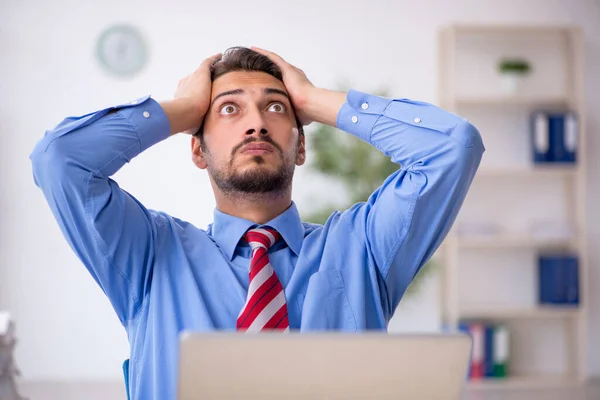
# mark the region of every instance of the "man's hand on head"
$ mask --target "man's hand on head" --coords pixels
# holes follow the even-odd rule
[[[288,63],[278,55],[272,52],[256,47],[251,47],[251,49],[261,54],[266,56],[276,64],[281,69],[283,76],[283,82],[290,96],[298,117],[302,125],[307,125],[314,121],[332,126],[336,126],[336,121],[338,112],[345,102],[346,97],[346,93],[332,91],[315,87],[308,79],[302,70]]]
[[[279,67],[283,76],[283,82],[289,94],[300,122],[304,125],[310,124],[314,120],[305,112],[306,105],[316,88],[309,80],[304,72],[300,69],[288,63],[280,56],[275,53],[254,46],[250,49],[267,57]]]
[[[197,112],[194,113],[193,126],[190,130],[186,125],[186,130],[182,133],[192,134],[196,133],[202,124],[204,117],[210,106],[210,102],[212,86],[211,75],[211,66],[222,58],[222,54],[220,53],[206,58],[194,72],[180,80],[174,95],[174,100],[189,102]]]

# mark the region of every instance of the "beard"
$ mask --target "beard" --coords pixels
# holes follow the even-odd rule
[[[275,146],[278,151],[282,164],[277,170],[273,170],[267,166],[265,158],[259,155],[253,156],[251,161],[254,166],[243,172],[235,170],[233,165],[234,161],[233,156],[226,168],[219,169],[209,166],[208,170],[215,183],[223,192],[231,195],[238,194],[275,194],[282,193],[291,186],[298,149],[298,146],[294,150],[291,158],[287,159],[279,147],[269,137],[265,141]],[[253,142],[256,140],[250,140],[244,142],[233,151],[234,155],[237,150],[247,143]]]
[[[287,163],[275,171],[259,167],[266,162],[262,156],[253,156],[253,162],[258,166],[246,171],[241,172],[230,169],[231,173],[226,173],[222,170],[213,170],[211,174],[215,183],[223,192],[229,193],[261,194],[282,192],[290,186],[293,178],[294,167],[294,163]]]

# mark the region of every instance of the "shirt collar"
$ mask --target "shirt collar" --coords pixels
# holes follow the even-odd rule
[[[235,250],[241,238],[248,229],[259,226],[259,225],[251,221],[224,213],[215,208],[214,213],[214,221],[212,227],[212,235],[215,240],[231,261]],[[260,226],[269,226],[277,230],[291,250],[298,256],[302,245],[302,240],[304,236],[304,228],[295,204],[292,200],[291,206],[274,219]]]

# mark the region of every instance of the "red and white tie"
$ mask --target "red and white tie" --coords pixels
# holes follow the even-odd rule
[[[268,228],[250,229],[244,236],[252,249],[252,253],[249,272],[250,282],[246,302],[237,319],[237,330],[248,332],[259,332],[265,330],[281,330],[289,333],[289,326],[287,305],[283,288],[269,260],[268,249],[282,237],[276,230]]]

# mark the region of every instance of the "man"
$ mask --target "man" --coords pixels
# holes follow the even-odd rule
[[[131,347],[130,393],[133,399],[174,399],[177,369],[177,336],[182,331],[238,330],[243,332],[336,330],[343,331],[384,330],[408,285],[440,244],[453,223],[485,151],[478,131],[466,120],[426,103],[403,99],[391,100],[352,90],[345,94],[314,87],[303,72],[273,53],[257,48],[234,48],[205,60],[194,73],[180,81],[173,100],[158,103],[148,96],[131,103],[108,108],[76,118],[68,118],[46,134],[31,154],[35,182],[42,190],[68,242],[110,300],[128,334]],[[365,203],[357,204],[347,211],[333,213],[324,226],[302,223],[291,195],[293,169],[305,162],[306,153],[303,126],[313,121],[336,126],[372,144],[401,166]],[[149,210],[109,178],[127,162],[146,149],[178,132],[190,133],[193,164],[208,171],[217,204],[213,222],[206,231],[165,213]]]

